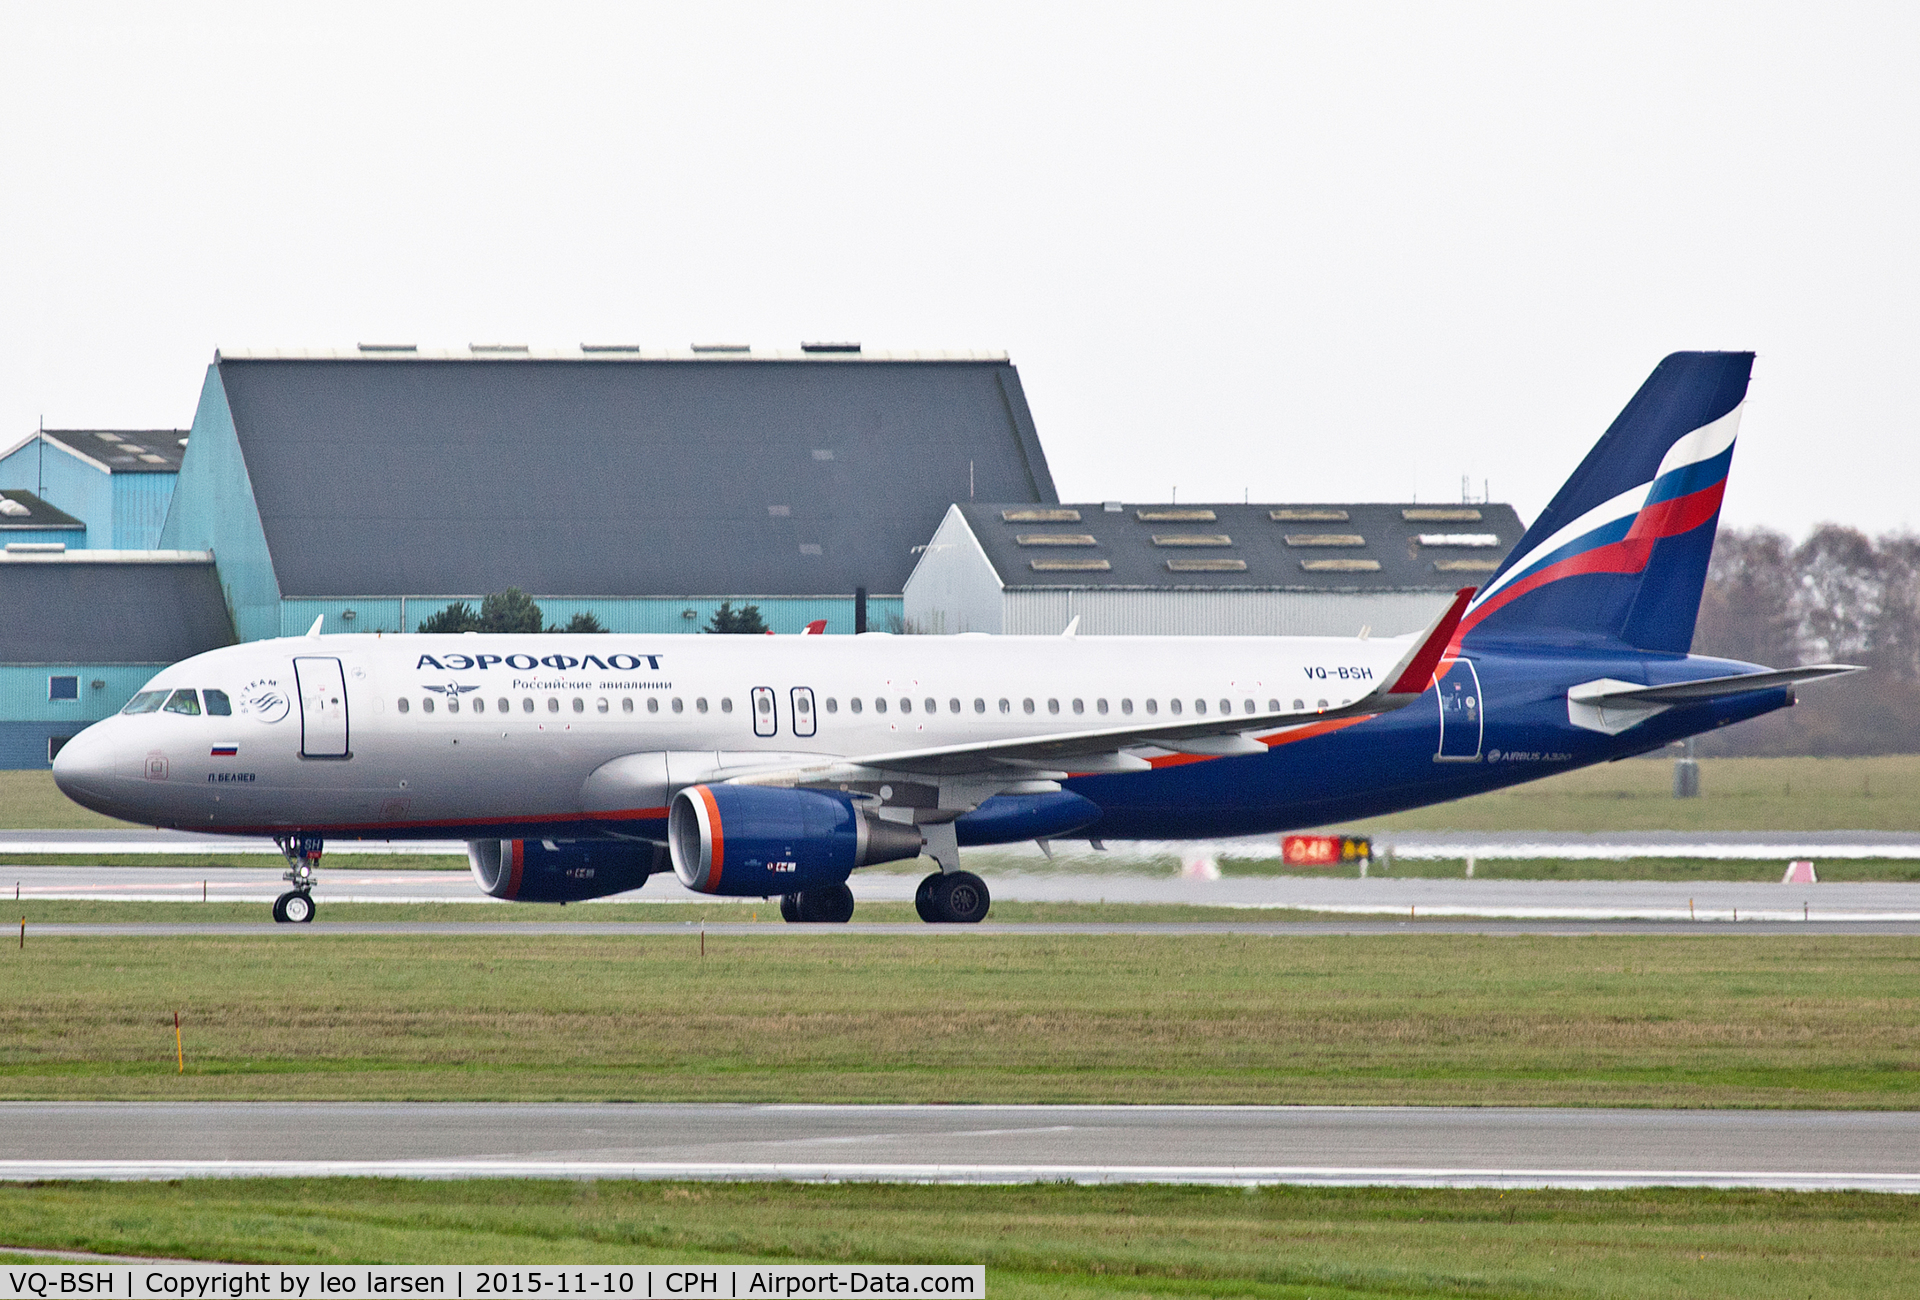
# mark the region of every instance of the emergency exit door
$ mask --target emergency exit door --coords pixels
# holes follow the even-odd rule
[[[1484,704],[1475,668],[1470,660],[1462,658],[1442,664],[1438,685],[1440,720],[1440,734],[1436,761],[1479,761],[1484,728]]]
[[[294,665],[299,692],[302,731],[301,756],[307,758],[349,758],[348,706],[341,661],[330,657],[296,657]]]

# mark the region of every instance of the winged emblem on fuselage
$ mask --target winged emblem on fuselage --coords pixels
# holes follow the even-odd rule
[[[454,683],[443,685],[423,685],[424,690],[442,695],[452,699],[456,699],[465,694],[477,691],[481,688],[477,685],[469,685]]]

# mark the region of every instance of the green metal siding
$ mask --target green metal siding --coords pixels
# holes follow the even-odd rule
[[[178,477],[170,473],[119,473],[111,476],[113,515],[113,547],[119,549],[145,550],[157,548]]]
[[[159,541],[160,549],[212,550],[238,637],[243,641],[272,637],[281,633],[280,593],[264,537],[250,479],[216,364],[209,367],[176,488]]]
[[[146,681],[153,677],[164,665],[91,665],[57,664],[19,665],[0,665],[0,717],[10,721],[72,721],[81,726],[116,713]],[[57,701],[48,699],[50,676],[67,675],[79,677],[79,699]],[[105,684],[97,689],[92,684],[95,680]]]

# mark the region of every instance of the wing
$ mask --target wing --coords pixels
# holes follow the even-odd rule
[[[1449,607],[1383,676],[1381,685],[1358,700],[1337,707],[1155,722],[850,756],[800,768],[739,771],[722,775],[721,779],[758,784],[797,784],[868,779],[881,772],[943,777],[1020,773],[1039,779],[1073,772],[1146,770],[1150,763],[1121,751],[1146,744],[1180,752],[1217,756],[1264,753],[1268,747],[1248,734],[1334,720],[1387,713],[1415,701],[1426,689],[1475,590],[1468,587],[1457,592]]]

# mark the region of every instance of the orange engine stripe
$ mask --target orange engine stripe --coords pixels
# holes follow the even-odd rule
[[[521,886],[524,867],[524,841],[516,839],[510,841],[511,866],[509,882],[506,897],[510,899],[516,899]]]
[[[702,888],[709,893],[716,892],[722,875],[724,854],[724,839],[720,814],[710,789],[704,785],[694,787],[708,812],[711,849],[710,870]]]

